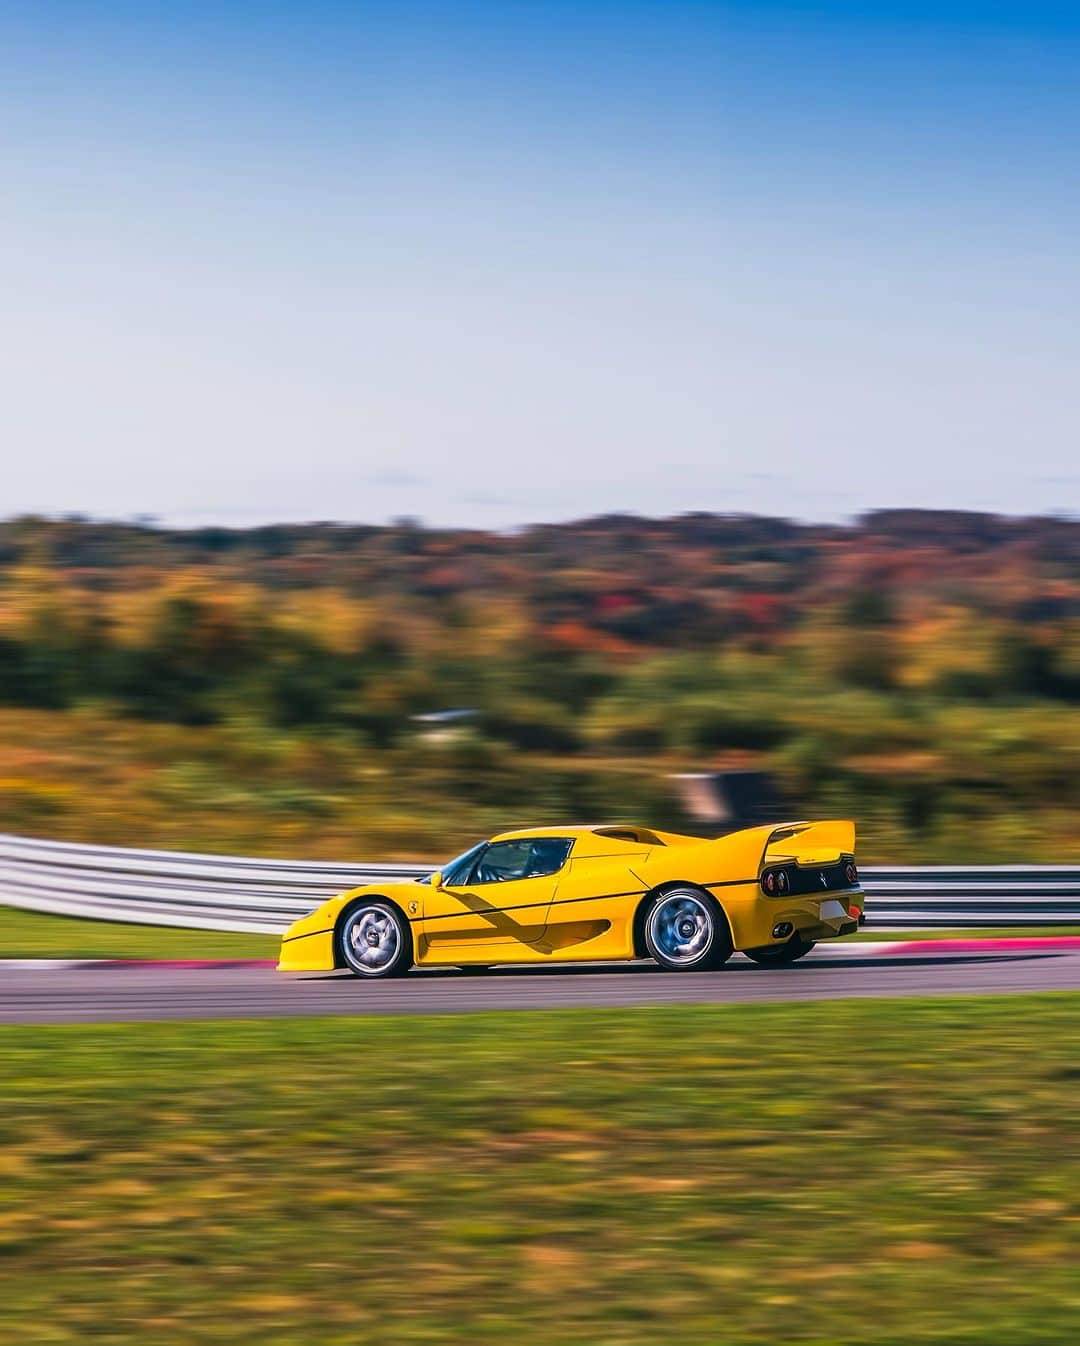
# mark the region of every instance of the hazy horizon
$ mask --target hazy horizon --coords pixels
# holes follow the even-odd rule
[[[44,520],[49,523],[75,523],[96,527],[140,528],[158,532],[183,532],[210,529],[243,532],[267,528],[389,528],[409,526],[425,531],[479,532],[510,537],[545,527],[577,527],[604,520],[616,519],[649,524],[675,523],[700,515],[728,521],[768,522],[778,521],[809,530],[844,528],[857,532],[877,516],[904,513],[935,515],[955,514],[1020,523],[1080,523],[1080,515],[1075,510],[1039,513],[1003,510],[990,511],[956,508],[884,505],[870,508],[850,516],[827,519],[757,511],[690,510],[664,514],[638,510],[603,510],[555,519],[536,518],[503,525],[478,523],[448,524],[405,513],[381,520],[354,518],[289,518],[271,517],[247,520],[199,519],[175,521],[148,514],[124,516],[93,515],[72,511],[51,514],[26,512],[0,516],[0,526],[27,520]]]

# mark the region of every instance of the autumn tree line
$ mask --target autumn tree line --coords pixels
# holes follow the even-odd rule
[[[960,827],[1033,809],[1059,813],[1080,803],[1080,522],[893,510],[841,527],[705,514],[660,520],[615,516],[501,534],[428,528],[408,519],[383,527],[320,524],[235,530],[19,518],[0,523],[0,705],[62,716],[88,706],[113,719],[211,731],[243,720],[275,734],[341,738],[373,753],[408,752],[420,733],[415,716],[456,707],[477,712],[451,751],[466,755],[462,777],[489,770],[503,782],[526,767],[537,774],[569,762],[602,776],[608,762],[667,768],[765,762],[795,791],[826,808],[874,800],[902,828]],[[453,762],[441,787],[454,788]]]

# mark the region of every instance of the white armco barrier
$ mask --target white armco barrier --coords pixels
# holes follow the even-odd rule
[[[372,862],[342,863],[273,860],[84,845],[0,834],[0,904],[79,917],[194,928],[277,933],[331,895],[367,883],[418,879],[439,866]],[[1080,924],[1080,868],[1071,866],[1009,866],[864,867],[860,872],[867,895],[868,928],[972,928]]]

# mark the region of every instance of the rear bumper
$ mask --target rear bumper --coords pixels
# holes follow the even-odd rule
[[[862,893],[849,890],[836,897],[823,898],[820,902],[812,904],[818,909],[816,914],[803,912],[791,920],[796,930],[806,941],[818,942],[855,933],[858,929],[863,903]]]
[[[838,924],[832,921],[823,921],[811,926],[799,928],[799,932],[803,939],[815,943],[851,934],[856,933],[859,927],[858,919],[848,918]]]
[[[815,943],[848,935],[857,931],[864,903],[862,889],[855,887],[821,894],[820,898],[807,895],[778,899],[759,899],[754,905],[752,915],[748,912],[735,932],[737,948],[753,948],[785,943],[796,932],[803,940]],[[781,934],[773,934],[779,927]]]

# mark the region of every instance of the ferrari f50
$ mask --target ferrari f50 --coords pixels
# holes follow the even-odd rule
[[[623,824],[520,829],[477,844],[422,881],[375,883],[343,892],[292,925],[283,938],[278,970],[296,972],[346,969],[363,978],[391,977],[419,967],[625,960],[648,957],[672,972],[717,968],[738,950],[760,964],[791,964],[819,943],[855,932],[865,904],[855,861],[855,827],[851,821],[798,821],[742,830],[711,840]]]

